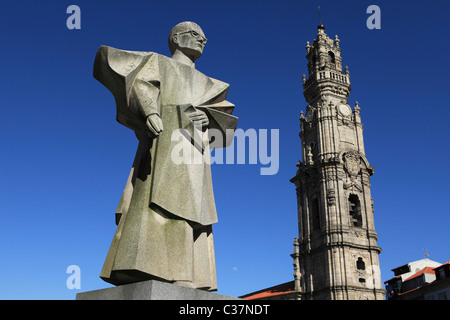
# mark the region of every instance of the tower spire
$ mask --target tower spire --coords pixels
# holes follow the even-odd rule
[[[325,28],[325,27],[322,23],[322,14],[321,9],[319,4],[318,9],[318,14],[319,22],[318,29],[324,30]]]
[[[318,13],[319,21],[319,25],[322,25],[321,20],[321,9],[319,4],[318,9]]]

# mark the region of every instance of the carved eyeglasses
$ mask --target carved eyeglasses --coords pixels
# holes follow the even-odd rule
[[[192,37],[197,38],[201,37],[202,39],[202,41],[205,45],[207,41],[207,37],[206,39],[205,37],[201,35],[197,32],[193,30],[191,30],[187,31],[179,32],[178,34],[190,33]]]

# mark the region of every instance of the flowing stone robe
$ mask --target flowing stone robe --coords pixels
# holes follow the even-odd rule
[[[236,129],[237,118],[231,115],[234,105],[225,100],[230,85],[209,77],[192,67],[156,53],[126,51],[103,46],[98,49],[94,65],[94,77],[112,92],[116,100],[117,121],[135,131],[139,143],[134,162],[116,213],[117,229],[100,275],[103,280],[117,285],[152,279],[163,280],[206,290],[217,290],[212,226],[217,220],[209,161],[176,164],[171,157],[174,147],[182,145],[184,151],[189,149],[193,158],[209,159],[210,148],[225,147],[231,143],[232,135],[225,135],[226,129]],[[189,112],[195,111],[194,107],[206,112],[209,120],[208,128],[214,128],[223,134],[223,143],[208,144],[209,130],[195,127],[188,116]],[[163,123],[163,130],[157,138],[151,139],[146,131],[146,116],[155,113],[159,115]],[[184,128],[183,135],[173,141],[172,132]]]

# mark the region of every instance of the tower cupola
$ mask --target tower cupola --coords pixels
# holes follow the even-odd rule
[[[336,35],[334,40],[327,36],[324,25],[320,24],[318,27],[317,37],[311,45],[308,41],[306,47],[308,66],[308,78],[304,74],[303,79],[304,94],[305,98],[309,103],[313,103],[324,94],[333,94],[339,100],[347,100],[351,90],[348,67],[342,68],[342,61],[340,43],[338,36]]]

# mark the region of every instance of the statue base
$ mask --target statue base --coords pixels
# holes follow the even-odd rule
[[[240,300],[239,298],[218,294],[211,292],[185,287],[178,285],[154,280],[150,280],[97,290],[78,293],[76,296],[76,300]]]

